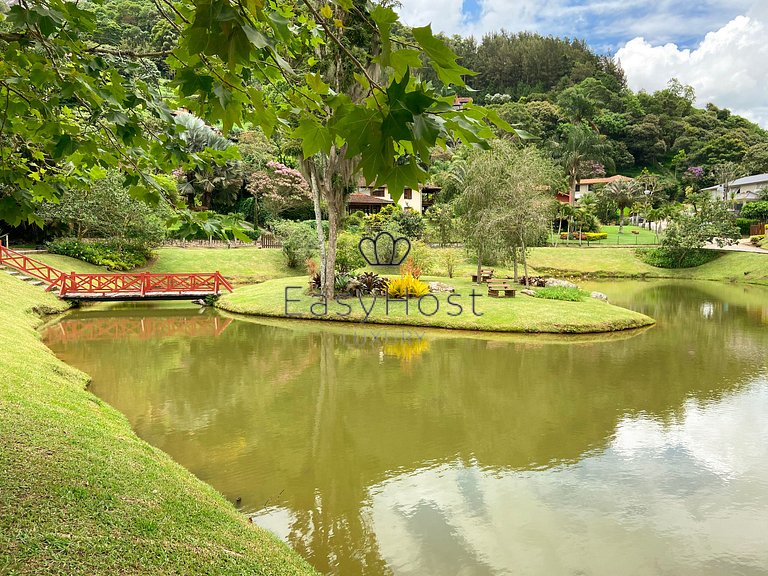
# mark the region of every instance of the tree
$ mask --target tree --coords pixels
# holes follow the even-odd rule
[[[286,211],[311,201],[309,186],[300,171],[288,167],[278,162],[268,161],[265,169],[250,174],[247,178],[246,190],[254,197],[254,225],[258,226],[258,213],[261,206],[269,213],[275,216],[279,216]]]
[[[324,5],[312,0],[230,4],[222,0],[212,0],[188,6],[179,47],[173,52],[177,71],[173,82],[180,92],[182,103],[214,121],[221,121],[225,130],[246,119],[262,129],[268,137],[277,130],[301,142],[301,167],[313,193],[322,263],[323,295],[332,298],[336,241],[348,194],[362,177],[369,184],[386,185],[396,201],[405,187],[417,188],[427,175],[421,164],[428,162],[431,148],[451,138],[480,147],[492,134],[486,119],[508,130],[512,129],[494,113],[472,106],[454,111],[451,97],[442,97],[431,84],[419,80],[414,72],[422,66],[422,52],[443,84],[461,87],[470,71],[456,63],[457,56],[426,27],[411,29],[412,41],[392,35],[399,17],[391,8],[358,0]],[[320,225],[322,200],[328,211],[328,237],[326,245]],[[269,87],[269,99],[263,91]]]
[[[528,247],[544,243],[551,227],[552,209],[552,197],[547,192],[558,179],[558,171],[555,165],[537,150],[529,147],[519,149],[505,141],[497,141],[491,151],[479,151],[470,156],[464,181],[464,191],[456,201],[465,235],[465,244],[476,254],[478,279],[485,257],[514,262],[516,279],[518,258],[522,260],[527,281],[528,274],[526,252]]]
[[[642,187],[636,180],[623,178],[609,182],[597,193],[611,200],[618,207],[619,213],[619,234],[623,233],[623,220],[624,210],[632,206],[642,195]]]
[[[607,164],[613,162],[607,155],[609,148],[604,137],[599,135],[584,125],[578,124],[569,126],[563,139],[555,142],[553,146],[553,155],[555,159],[565,170],[569,189],[569,204],[574,205],[575,201],[576,183],[581,175],[580,173],[586,163],[592,161]]]
[[[45,202],[39,206],[36,215],[55,230],[57,226],[64,226],[66,235],[73,236],[80,240],[84,238],[111,238],[136,240],[151,246],[159,243],[165,236],[164,218],[167,214],[157,213],[146,203],[132,198],[122,184],[122,178],[118,172],[113,170],[87,188],[66,190],[57,203]]]
[[[766,222],[768,221],[768,200],[759,201],[746,203],[741,210],[740,215],[741,217]]]
[[[437,229],[441,248],[451,241],[455,225],[454,214],[454,208],[452,204],[446,203],[440,203],[432,205],[428,208],[425,214],[427,220],[431,225]]]
[[[188,208],[193,209],[199,206],[203,210],[210,210],[215,203],[220,207],[229,208],[233,206],[237,198],[237,194],[243,183],[241,165],[235,158],[237,149],[231,141],[221,135],[199,118],[187,113],[181,113],[176,116],[176,121],[183,129],[181,137],[189,154],[208,152],[211,158],[217,158],[218,162],[210,162],[185,170],[179,180],[179,192],[187,198]]]
[[[715,180],[718,184],[718,191],[722,191],[722,200],[732,204],[734,199],[734,193],[731,192],[731,183],[740,176],[740,168],[738,164],[729,161],[714,165],[712,172]]]
[[[692,209],[679,211],[672,219],[661,241],[661,249],[671,256],[674,261],[682,263],[691,252],[703,248],[707,242],[714,242],[721,247],[732,241],[738,240],[741,236],[739,229],[736,225],[734,215],[729,211],[726,202],[714,198],[706,192],[694,192],[689,188],[688,199]]]

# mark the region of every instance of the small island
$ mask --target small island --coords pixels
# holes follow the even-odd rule
[[[536,333],[587,333],[619,331],[652,325],[655,321],[646,315],[613,305],[583,293],[574,301],[544,298],[523,294],[518,290],[515,298],[494,298],[488,296],[486,285],[454,278],[428,277],[423,280],[452,286],[453,292],[430,292],[420,297],[396,299],[383,295],[338,297],[334,300],[326,301],[309,293],[302,277],[277,279],[236,289],[233,293],[223,296],[216,305],[223,310],[239,314],[300,319],[399,325],[499,332]]]

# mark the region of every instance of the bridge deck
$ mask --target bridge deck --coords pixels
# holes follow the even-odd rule
[[[10,267],[24,274],[27,279],[34,278],[48,285],[47,290],[57,292],[58,297],[65,300],[95,301],[142,300],[182,300],[197,299],[220,294],[223,290],[232,291],[232,285],[218,272],[171,274],[161,274],[145,272],[135,273],[105,273],[89,274],[65,273],[25,255],[9,249],[0,242],[0,265]]]
[[[148,300],[190,300],[203,299],[208,296],[218,295],[219,293],[211,291],[190,292],[173,293],[169,292],[151,292],[143,294],[137,292],[135,293],[118,292],[114,293],[84,293],[68,292],[59,296],[62,300],[83,301],[125,301]]]

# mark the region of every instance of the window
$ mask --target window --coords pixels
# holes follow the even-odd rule
[[[412,199],[412,189],[408,188],[405,188],[404,191],[404,197],[407,201],[408,200]]]
[[[593,191],[593,186],[594,185],[590,184],[588,186],[588,191]]]
[[[383,188],[377,188],[372,191],[372,196],[379,197],[383,198],[385,196],[385,192]]]

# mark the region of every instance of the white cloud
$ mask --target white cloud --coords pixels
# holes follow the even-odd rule
[[[663,88],[673,76],[695,88],[699,106],[711,101],[721,107],[726,107],[768,128],[768,102],[763,94],[768,82],[768,43],[765,38],[768,27],[768,0],[702,0],[693,6],[675,0],[658,0],[650,4],[645,0],[598,0],[576,5],[566,0],[476,0],[480,6],[479,18],[469,20],[462,11],[463,0],[402,0],[401,18],[407,25],[418,26],[430,23],[435,31],[479,37],[488,32],[505,29],[511,32],[526,31],[581,38],[601,52],[621,46],[615,56],[620,59],[632,88],[652,91]]]
[[[699,106],[711,102],[721,107],[726,107],[768,128],[768,108],[765,97],[765,90],[768,85],[768,45],[765,41],[766,25],[759,15],[736,17],[717,31],[708,33],[695,50],[681,49],[676,44],[653,45],[640,37],[631,40],[615,54],[627,74],[629,86],[636,90],[643,89],[649,91],[657,90],[664,87],[670,78],[675,78],[694,87]]]

